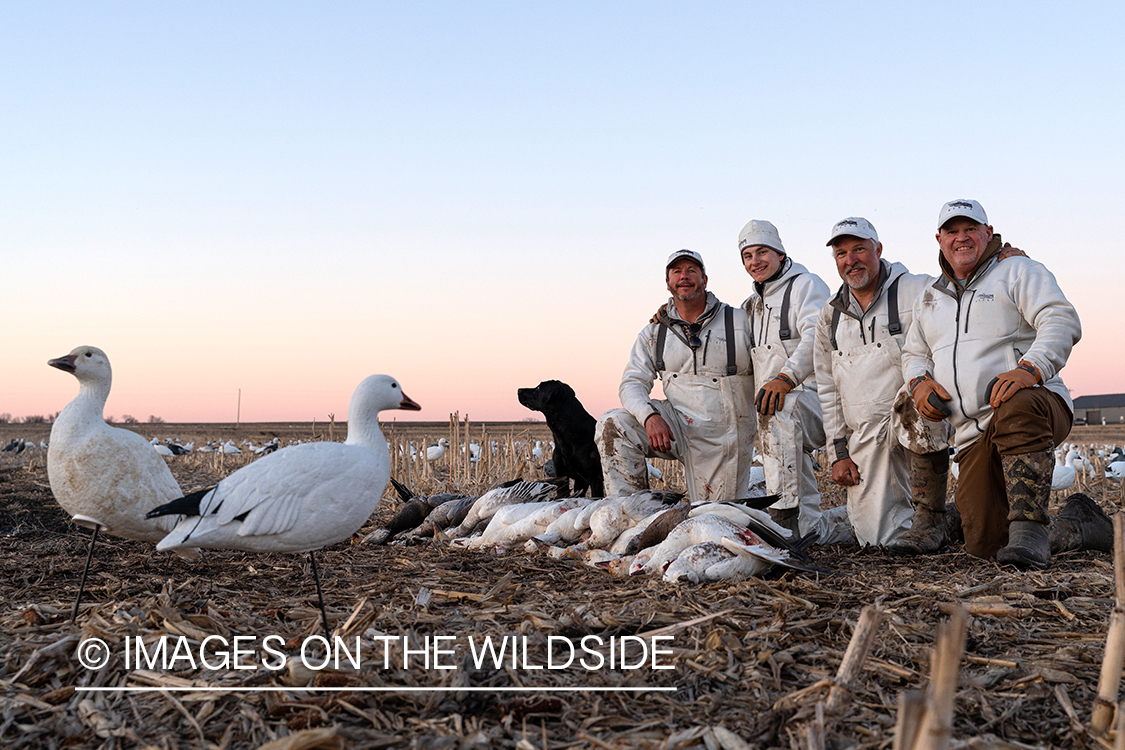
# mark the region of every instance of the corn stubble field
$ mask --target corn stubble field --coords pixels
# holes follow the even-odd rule
[[[699,586],[674,586],[648,576],[616,578],[587,566],[520,551],[501,557],[431,542],[410,546],[358,544],[357,540],[389,519],[401,504],[390,487],[371,521],[353,539],[317,553],[331,627],[350,644],[358,635],[364,645],[362,666],[309,674],[293,659],[288,669],[213,669],[180,661],[169,671],[124,664],[126,638],[153,644],[165,635],[197,643],[209,636],[277,636],[290,655],[321,628],[308,556],[214,551],[192,564],[138,542],[100,537],[77,626],[69,622],[90,535],[70,522],[49,493],[44,450],[27,450],[17,456],[0,453],[0,747],[9,748],[451,748],[891,748],[901,693],[928,685],[936,629],[959,604],[970,616],[954,701],[952,745],[979,747],[1114,747],[1114,733],[1095,739],[1088,730],[1115,592],[1112,556],[1094,552],[1065,553],[1045,572],[1020,573],[967,556],[961,547],[927,558],[901,559],[853,546],[813,547],[813,559],[833,575],[786,574]],[[542,462],[530,454],[537,439],[548,458],[550,434],[544,423],[463,424],[386,423],[396,477],[422,495],[452,490],[475,495],[507,479],[543,477]],[[615,667],[544,669],[548,639],[612,638],[667,636],[666,670]],[[196,442],[344,439],[347,425],[152,425],[133,426],[143,436]],[[208,486],[255,458],[248,450],[239,456],[197,453],[166,460],[185,492]],[[833,700],[827,700],[864,606],[877,606],[883,615],[863,670]],[[514,662],[475,664],[464,645],[487,636],[519,642],[528,651]],[[1122,503],[1121,483],[1092,474],[1082,488],[1113,514]],[[100,671],[83,668],[76,656],[78,642],[91,636],[105,640],[113,657]],[[426,669],[420,660],[426,642],[439,636],[451,637],[453,669]],[[1070,438],[1084,443],[1123,442],[1125,427],[1077,427]],[[0,425],[0,441],[46,439],[50,425]],[[454,446],[434,463],[408,459],[443,436]],[[841,504],[844,495],[820,472],[826,505]],[[682,484],[682,470],[657,461],[669,489]],[[89,692],[82,687],[158,687],[152,692]],[[471,441],[486,447],[474,464],[459,447]],[[389,650],[376,649],[373,636],[391,637]],[[546,692],[506,692],[517,687],[552,688]],[[619,688],[659,688],[673,691],[625,692]]]

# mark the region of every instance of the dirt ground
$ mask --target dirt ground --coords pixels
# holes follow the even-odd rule
[[[90,535],[72,524],[50,495],[43,452],[0,456],[0,746],[6,748],[260,748],[348,747],[359,748],[676,748],[807,747],[819,731],[827,748],[891,748],[900,692],[926,686],[935,629],[952,606],[963,605],[972,613],[956,699],[953,739],[995,747],[1098,747],[1087,734],[1115,587],[1111,555],[1091,552],[1063,554],[1047,572],[1020,573],[969,556],[960,548],[920,559],[904,559],[853,546],[813,547],[813,559],[831,575],[793,574],[699,586],[674,586],[649,577],[617,578],[580,564],[522,552],[500,557],[430,544],[410,546],[335,545],[316,554],[331,626],[347,645],[361,638],[362,666],[317,675],[301,672],[296,656],[305,637],[322,633],[308,555],[211,552],[194,564],[133,541],[100,537],[76,626],[69,622]],[[251,638],[254,669],[211,668],[182,659],[167,669],[125,664],[126,645],[140,638],[151,648],[165,635],[196,645],[208,636]],[[862,608],[879,606],[884,617],[873,649],[845,712],[818,720],[815,711],[840,663]],[[326,426],[219,426],[139,425],[142,435],[196,440],[315,434]],[[212,459],[168,462],[185,490],[218,480],[237,465]],[[518,659],[475,664],[472,651],[486,636],[520,645]],[[107,643],[110,664],[96,671],[81,665],[78,643],[95,636]],[[594,636],[585,667],[577,659],[563,669],[537,669],[566,648]],[[1112,514],[1122,502],[1120,483],[1098,480],[1086,489]],[[632,648],[666,649],[637,667],[637,651],[610,666],[610,641],[625,638]],[[1122,443],[1125,427],[1081,427],[1072,440]],[[293,660],[290,669],[264,668],[262,642],[270,635]],[[357,538],[389,519],[398,505],[389,495]],[[2,425],[0,444],[16,435],[38,441],[27,425]],[[92,692],[93,687],[147,687],[152,692]],[[442,434],[440,425],[418,429],[418,440]],[[527,431],[547,432],[542,424],[514,423],[512,429]],[[451,654],[432,651],[440,636]],[[298,690],[312,678],[317,690]],[[841,493],[824,487],[835,504]]]

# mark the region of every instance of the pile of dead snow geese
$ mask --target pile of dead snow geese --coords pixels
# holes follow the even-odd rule
[[[741,501],[689,503],[681,493],[651,490],[602,498],[549,499],[558,490],[555,482],[510,481],[477,497],[443,494],[420,498],[395,480],[391,480],[405,504],[386,526],[371,533],[363,540],[383,544],[398,540],[403,543],[437,539],[455,547],[501,553],[521,548],[531,552],[541,551],[554,558],[579,560],[617,575],[656,574],[668,581],[693,583],[759,575],[776,565],[819,573],[803,550],[813,539],[792,540],[790,532],[774,523],[764,510],[777,496],[750,498]]]

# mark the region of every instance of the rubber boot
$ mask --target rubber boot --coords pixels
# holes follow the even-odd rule
[[[799,519],[800,508],[779,509],[769,508],[769,513],[772,520],[780,526],[787,529],[792,532],[794,540],[800,538]]]
[[[1051,522],[1049,528],[1050,553],[1055,554],[1066,551],[1087,549],[1111,552],[1113,548],[1114,534],[1112,521],[1094,500],[1082,493],[1076,493],[1069,497],[1060,513]]]
[[[905,556],[936,553],[948,544],[946,522],[946,501],[949,466],[949,450],[944,450],[926,454],[919,454],[908,451],[914,513],[913,521],[910,529],[887,549],[891,554]]]
[[[947,538],[950,543],[964,543],[964,534],[962,526],[962,521],[960,512],[952,501],[946,504],[945,526]]]
[[[1015,455],[1001,455],[1001,459],[1009,505],[1009,544],[997,552],[997,559],[999,563],[1025,569],[1031,568],[1044,569],[1050,566],[1051,552],[1049,540],[1047,509],[1054,465],[1053,449]]]

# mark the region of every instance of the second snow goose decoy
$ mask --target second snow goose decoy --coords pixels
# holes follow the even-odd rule
[[[405,395],[396,380],[386,375],[372,375],[360,383],[353,394],[348,411],[348,436],[346,442],[316,442],[289,446],[273,452],[229,475],[212,488],[204,489],[150,510],[148,518],[176,515],[186,515],[156,547],[160,550],[194,547],[271,552],[309,552],[326,632],[328,625],[313,551],[348,538],[368,520],[380,500],[390,475],[390,455],[378,422],[379,411],[392,409],[419,410],[420,406]]]

